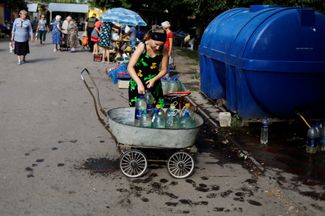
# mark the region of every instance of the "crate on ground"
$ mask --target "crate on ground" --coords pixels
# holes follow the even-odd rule
[[[127,89],[129,85],[129,79],[118,79],[118,88],[123,89]]]
[[[231,113],[229,112],[220,112],[219,115],[219,123],[221,127],[230,127],[231,125]]]

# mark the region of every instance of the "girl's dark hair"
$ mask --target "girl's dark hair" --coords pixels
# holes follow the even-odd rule
[[[162,33],[166,34],[166,31],[164,30],[162,26],[156,25],[152,25],[152,27],[145,35],[143,40],[144,42],[149,40],[152,39],[152,34],[155,33]]]

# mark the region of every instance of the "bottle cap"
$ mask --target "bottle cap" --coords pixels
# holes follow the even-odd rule
[[[185,104],[186,109],[187,108],[190,108],[190,103],[189,102]]]
[[[156,108],[160,108],[161,107],[160,104],[156,104]]]

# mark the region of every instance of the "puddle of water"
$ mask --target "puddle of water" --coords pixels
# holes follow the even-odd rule
[[[103,157],[104,158],[88,158],[79,166],[74,167],[77,169],[84,169],[90,171],[91,174],[98,174],[107,175],[119,170],[119,160],[117,159],[111,159]]]
[[[325,152],[319,152],[314,155],[307,154],[305,150],[305,139],[307,128],[303,125],[298,124],[289,125],[283,124],[272,124],[269,128],[269,141],[268,145],[263,145],[259,144],[259,125],[252,125],[244,130],[234,133],[234,137],[237,142],[245,148],[248,152],[252,153],[253,157],[266,166],[280,169],[286,172],[299,176],[292,181],[299,181],[307,185],[325,185]],[[285,180],[280,178],[279,180]]]

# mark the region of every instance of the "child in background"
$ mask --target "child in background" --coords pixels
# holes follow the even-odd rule
[[[93,30],[91,34],[91,41],[92,41],[94,46],[93,47],[93,55],[98,55],[99,53],[99,49],[98,44],[100,39],[99,38],[100,31],[101,21],[97,21],[95,24],[95,28]]]

